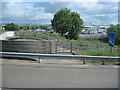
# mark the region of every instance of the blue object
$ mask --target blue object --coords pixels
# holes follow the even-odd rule
[[[115,37],[115,33],[114,32],[110,32],[109,35],[109,45],[110,47],[114,47]]]

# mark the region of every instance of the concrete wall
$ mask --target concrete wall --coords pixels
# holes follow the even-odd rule
[[[0,40],[4,40],[8,37],[10,37],[15,36],[15,32],[13,31],[8,31],[6,32],[1,35],[0,36]]]
[[[2,43],[2,51],[5,52],[21,52],[36,53],[56,53],[56,45],[55,41],[47,41],[49,40],[41,41],[37,40],[39,41],[15,41],[7,40],[3,40],[1,41],[0,42],[0,46]]]

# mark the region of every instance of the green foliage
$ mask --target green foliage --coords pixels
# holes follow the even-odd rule
[[[41,29],[47,30],[47,26],[45,25],[41,25],[40,28]]]
[[[34,27],[37,29],[40,27],[36,26]]]
[[[0,29],[0,35],[5,32],[7,31],[5,30]]]
[[[41,38],[47,40],[57,40],[55,39],[60,40],[68,40],[65,38],[60,36],[53,33],[41,32],[31,32],[29,33],[19,33],[18,36],[22,36],[33,37]]]
[[[75,12],[71,12],[70,16],[72,17],[70,21],[71,21],[71,25],[70,23],[71,29],[69,31],[68,35],[70,39],[78,39],[79,38],[79,34],[82,29],[81,30],[83,23],[82,19],[80,19],[80,15]]]
[[[34,30],[37,28],[34,26],[31,27],[33,31]]]
[[[107,33],[108,35],[107,39],[109,40],[109,33],[111,32],[115,32],[115,43],[116,45],[120,45],[120,26],[116,25],[112,25],[111,27],[107,29]]]
[[[29,30],[29,26],[23,26],[23,30]]]
[[[41,33],[41,37],[42,36],[47,38],[43,38],[49,40],[49,39],[52,40],[56,40],[54,39],[61,40],[67,40],[65,38],[60,36],[53,33],[50,33],[45,32]]]
[[[20,26],[16,25],[13,23],[9,24],[6,24],[5,26],[5,30],[10,31],[20,30]]]
[[[70,39],[78,39],[79,35],[80,30],[81,32],[81,28],[83,24],[83,23],[82,19],[81,19],[79,14],[75,12],[71,12],[70,9],[64,8],[66,9],[61,9],[61,10],[55,13],[53,20],[51,20],[52,26],[55,31],[60,34],[62,35],[60,36],[65,36],[65,33],[68,33],[67,38]]]

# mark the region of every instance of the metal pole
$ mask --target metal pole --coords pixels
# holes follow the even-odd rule
[[[97,50],[98,48],[98,41],[97,43]]]
[[[40,59],[39,57],[38,63],[40,63]]]
[[[56,54],[57,52],[57,39],[56,41]]]
[[[72,40],[71,43],[71,51],[70,51],[72,54]]]
[[[105,63],[106,62],[102,61],[102,65],[105,65]]]
[[[111,46],[110,53],[111,55],[112,53],[112,48]]]
[[[50,49],[50,53],[52,53],[51,50],[52,49],[51,45],[51,41],[49,39]],[[47,48],[47,47],[46,46],[46,48]]]
[[[86,62],[87,61],[83,60],[83,64],[86,64]]]

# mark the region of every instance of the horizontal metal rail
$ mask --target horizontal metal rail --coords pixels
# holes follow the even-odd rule
[[[119,60],[120,57],[115,57],[107,56],[95,56],[81,55],[64,55],[50,54],[41,54],[27,53],[23,53],[9,52],[0,52],[0,56],[3,57],[11,57],[26,58],[42,58],[57,59],[66,59],[70,60],[68,59],[75,60],[73,59],[78,60],[97,60],[108,61],[106,60],[111,61],[120,61],[120,58]]]

